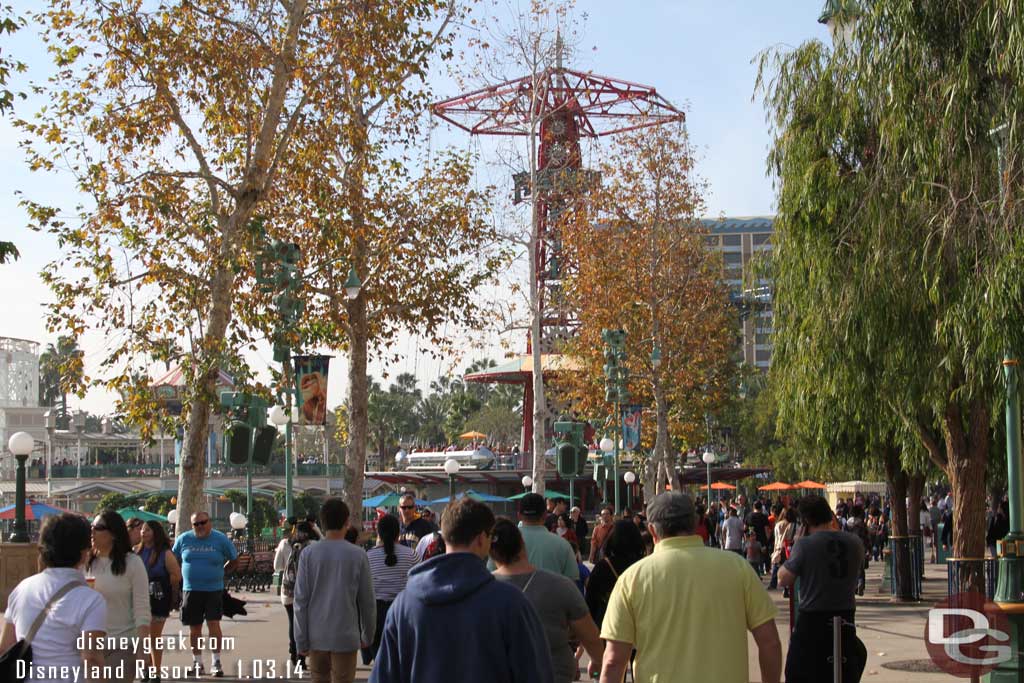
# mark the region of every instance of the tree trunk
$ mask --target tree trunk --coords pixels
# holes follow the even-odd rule
[[[345,456],[344,479],[344,498],[352,513],[357,514],[361,511],[362,497],[368,438],[368,388],[367,361],[368,337],[366,300],[361,292],[358,297],[347,304],[349,331],[349,394],[348,398],[349,418],[349,441]]]
[[[534,197],[532,201],[532,219],[529,258],[530,298],[531,310],[530,347],[533,370],[531,379],[533,391],[533,465],[532,470],[533,492],[543,494],[546,487],[545,479],[547,469],[546,450],[546,429],[547,407],[542,362],[542,326],[543,306],[538,284],[538,269],[543,266],[536,261],[541,238],[540,231],[542,218],[540,201]],[[536,163],[531,158],[531,167]],[[535,172],[531,181],[537,177]]]
[[[892,572],[896,585],[896,599],[910,601],[916,599],[915,568],[912,558],[908,533],[907,494],[909,478],[901,463],[901,449],[891,443],[884,446],[884,454],[886,478],[891,494],[892,553],[890,557]]]
[[[178,518],[176,533],[180,534],[182,529],[188,529],[191,515],[199,511],[207,511],[203,502],[203,493],[206,477],[206,450],[208,442],[210,415],[216,393],[220,367],[218,360],[231,317],[232,296],[234,277],[228,265],[229,261],[226,257],[221,267],[215,272],[210,293],[212,303],[207,328],[195,365],[206,370],[196,385],[197,390],[190,403],[187,429],[181,456],[177,502]],[[231,251],[225,246],[232,243],[233,230],[226,230],[222,240],[222,253]]]
[[[669,447],[668,418],[668,403],[662,388],[656,383],[654,389],[654,394],[656,413],[656,439],[653,451],[648,466],[656,476],[644,478],[644,498],[648,502],[665,489],[665,485],[671,483],[675,489],[676,483],[670,480],[665,467],[667,458],[666,454]]]
[[[970,403],[966,430],[961,407],[954,402],[948,406],[943,417],[943,428],[946,438],[947,475],[950,481],[953,497],[953,557],[967,559],[980,559],[984,557],[986,528],[985,501],[986,494],[985,481],[989,444],[989,411],[983,403],[976,399]],[[979,561],[964,565],[960,573],[960,592],[970,590],[984,594],[984,562]]]
[[[922,506],[922,500],[925,482],[925,475],[919,472],[915,472],[909,475],[908,484],[908,527],[910,535],[915,536],[921,536],[922,531],[920,523],[920,514]]]

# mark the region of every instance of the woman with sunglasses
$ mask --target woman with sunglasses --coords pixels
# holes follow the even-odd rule
[[[132,552],[127,527],[123,519],[116,511],[108,509],[101,512],[92,523],[92,551],[85,575],[94,579],[94,587],[105,599],[107,607],[107,638],[149,638],[151,620],[148,573],[143,561]],[[126,649],[112,649],[106,653],[106,666],[119,667],[112,670],[119,674],[109,679],[109,683],[130,683],[135,679],[136,652]]]
[[[171,542],[161,523],[153,519],[141,524],[141,543],[136,547],[136,551],[146,567],[149,581],[149,594],[151,615],[150,636],[155,639],[161,636],[170,611],[177,606],[182,578],[180,567],[171,549]],[[152,665],[158,672],[162,659],[162,650],[154,646],[152,650]],[[149,679],[160,683],[160,675]]]

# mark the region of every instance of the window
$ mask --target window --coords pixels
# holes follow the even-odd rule
[[[755,334],[755,344],[762,345],[771,343],[770,334]]]
[[[724,261],[727,268],[732,267],[742,267],[742,254],[737,252],[738,253],[724,253]]]
[[[724,235],[722,239],[723,239],[723,246],[741,246],[742,242],[742,235],[738,234],[734,234],[730,235]]]
[[[755,350],[755,361],[759,363],[763,363],[770,362],[771,356],[771,349],[765,350]]]
[[[706,245],[713,247],[719,247],[719,240],[718,236],[711,235],[705,237],[705,241]]]
[[[770,244],[771,234],[769,233],[759,233],[752,236],[752,244],[755,246],[767,244]]]

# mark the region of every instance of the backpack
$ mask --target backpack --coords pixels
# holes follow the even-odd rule
[[[301,552],[308,543],[295,543],[282,579],[282,594],[287,597],[294,597],[294,591],[299,561],[299,556]]]
[[[438,531],[432,533],[433,538],[431,540],[427,545],[424,551],[421,561],[425,561],[438,555],[445,554],[446,548],[444,540],[440,532]]]

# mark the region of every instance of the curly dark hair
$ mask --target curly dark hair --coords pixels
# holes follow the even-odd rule
[[[81,516],[71,513],[63,513],[59,515],[49,516],[43,521],[40,533],[39,552],[42,563],[46,568],[73,568],[78,566],[82,559],[82,552],[90,547],[91,539],[91,530],[88,521]]]

